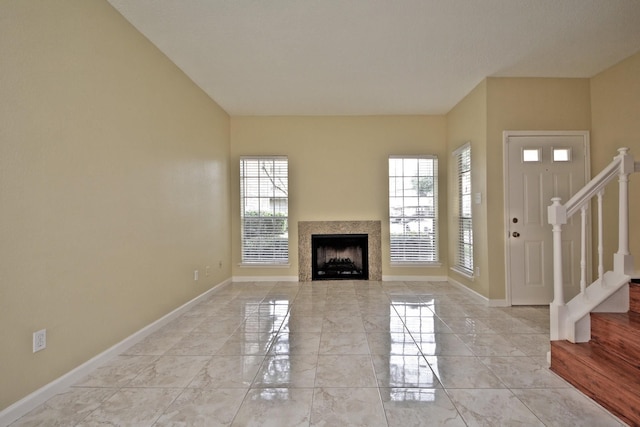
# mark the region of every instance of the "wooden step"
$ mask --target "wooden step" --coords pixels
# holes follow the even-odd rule
[[[631,282],[629,286],[630,306],[630,312],[640,313],[640,283]]]
[[[591,313],[591,343],[599,345],[608,352],[615,354],[617,357],[634,366],[640,368],[640,314],[631,312],[627,313]]]
[[[599,345],[590,343],[573,344],[567,341],[551,341],[551,370],[563,378],[614,414],[631,425],[640,425],[640,369],[621,361],[612,355],[601,349]]]

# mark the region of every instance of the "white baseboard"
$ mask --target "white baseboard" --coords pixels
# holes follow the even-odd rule
[[[232,281],[236,283],[241,282],[296,282],[299,280],[298,276],[233,276]]]
[[[0,426],[6,426],[23,416],[52,397],[66,390],[88,374],[111,359],[156,331],[184,313],[212,293],[231,283],[231,279],[227,279],[145,327],[136,332],[108,349],[67,373],[30,394],[0,412]]]
[[[8,425],[29,412],[52,397],[67,389],[91,372],[111,359],[142,340],[168,323],[183,314],[212,293],[233,282],[269,282],[280,281],[293,282],[298,281],[298,276],[238,276],[226,280],[215,286],[159,319],[138,331],[64,375],[37,390],[0,412],[0,426]],[[383,276],[382,281],[421,281],[440,282],[447,281],[453,285],[473,294],[486,301],[489,306],[496,307],[508,306],[506,300],[491,300],[447,276]]]
[[[477,292],[470,288],[455,280],[456,279],[449,278],[448,280],[451,284],[460,289],[473,295],[478,298],[482,300],[489,306],[490,306],[490,300],[486,297]]]
[[[382,275],[382,281],[421,281],[440,282],[449,280],[447,276],[394,276]]]

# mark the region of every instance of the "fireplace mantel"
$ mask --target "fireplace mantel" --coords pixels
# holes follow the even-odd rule
[[[300,221],[298,224],[298,235],[299,281],[312,281],[312,253],[311,236],[315,234],[368,234],[368,253],[369,275],[369,280],[382,280],[381,259],[381,221]]]

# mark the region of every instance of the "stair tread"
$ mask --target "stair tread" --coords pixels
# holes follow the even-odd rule
[[[640,345],[640,314],[631,312],[625,313],[591,313],[592,336],[599,337],[603,334],[603,338],[614,339],[625,341],[632,345]]]
[[[630,299],[629,303],[631,312],[636,312],[636,313],[640,312],[640,284],[635,283],[631,282],[629,288],[629,295]]]
[[[590,314],[592,317],[599,318],[636,326],[640,329],[640,313],[631,312],[621,313],[597,313],[595,312]]]
[[[621,361],[614,355],[608,353],[603,349],[597,345],[590,343],[578,343],[574,344],[567,341],[552,341],[552,350],[554,346],[563,350],[571,354],[582,363],[599,372],[628,389],[636,390],[640,390],[640,369],[630,364]]]
[[[551,370],[560,376],[631,425],[640,426],[640,283],[629,283],[629,311],[625,313],[591,313],[591,342],[572,344],[567,341],[551,341]]]
[[[567,341],[551,341],[551,370],[619,417],[630,425],[640,425],[640,370],[601,349],[596,344],[588,343],[581,343],[573,344]]]
[[[637,367],[640,366],[640,314],[630,312],[628,313],[592,313],[591,318],[591,343],[598,346],[628,363]]]

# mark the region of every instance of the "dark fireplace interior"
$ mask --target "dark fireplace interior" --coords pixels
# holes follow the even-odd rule
[[[312,235],[312,280],[368,280],[368,234],[323,234],[321,235]]]

